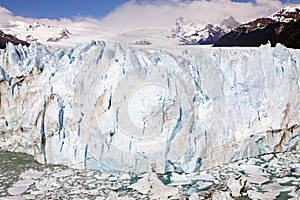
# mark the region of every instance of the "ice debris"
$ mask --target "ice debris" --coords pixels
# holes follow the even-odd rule
[[[176,198],[179,194],[179,192],[177,188],[164,185],[155,172],[155,171],[152,167],[152,170],[144,175],[138,182],[133,184],[128,187],[136,190],[140,193],[148,196],[152,199],[171,198]]]

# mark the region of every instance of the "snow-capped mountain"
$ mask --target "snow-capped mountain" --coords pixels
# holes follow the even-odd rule
[[[0,30],[0,49],[2,49],[6,48],[7,44],[10,42],[15,45],[20,45],[18,44],[29,46],[30,44],[28,42],[21,40],[10,34],[6,34]]]
[[[233,28],[241,24],[237,22],[236,22],[232,16],[228,17],[230,18],[225,19],[221,22],[220,26],[217,26],[212,24],[208,24],[205,26],[198,25],[189,20],[182,17],[179,17],[176,21],[175,25],[173,26],[171,30],[172,34],[171,34],[170,38],[178,38],[180,42],[180,44],[187,45],[209,44],[213,44],[214,43],[222,36]]]
[[[2,27],[0,27],[1,28],[6,32],[11,34],[19,38],[28,42],[32,42],[37,41],[42,43],[63,41],[63,40],[68,38],[72,35],[68,29],[54,26],[50,26],[36,21],[30,24],[20,21],[16,21],[18,22],[11,22],[10,26]]]
[[[281,9],[270,16],[271,19],[276,21],[277,22],[285,22],[283,23],[295,22],[300,19],[300,8],[298,7],[285,7],[287,8]]]
[[[224,30],[223,31],[227,33],[229,32],[233,29],[239,26],[240,24],[241,26],[241,23],[236,21],[232,16],[228,16],[230,17],[223,19],[221,23],[220,24],[220,28]]]
[[[277,43],[281,43],[289,47],[296,48],[300,48],[300,32],[299,28],[300,18],[300,8],[296,7],[288,7],[278,11],[271,15],[263,18],[259,18],[255,20],[241,25],[219,39],[213,46],[259,46],[266,43],[270,42],[273,47]]]

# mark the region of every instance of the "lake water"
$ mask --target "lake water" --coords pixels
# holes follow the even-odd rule
[[[70,169],[64,166],[46,165],[42,165],[36,162],[33,157],[25,154],[0,151],[0,199],[79,199],[149,199],[151,194],[142,194],[127,187],[136,182],[143,177],[143,174],[113,173],[103,173],[96,171],[86,170]],[[228,195],[230,191],[228,179],[232,177],[244,176],[247,180],[247,184],[241,192],[239,199],[264,199],[268,197],[268,199],[300,199],[299,191],[300,187],[300,153],[296,151],[286,153],[270,154],[253,158],[250,158],[215,167],[209,170],[197,172],[190,174],[180,174],[174,173],[162,174],[158,174],[159,179],[165,184],[169,186],[178,188],[179,194],[176,199],[210,199],[213,195],[215,199],[222,199],[227,191]]]

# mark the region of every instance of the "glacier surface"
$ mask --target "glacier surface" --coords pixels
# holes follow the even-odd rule
[[[28,47],[10,45],[0,52],[0,149],[31,154],[41,163],[63,164],[76,168],[85,168],[106,171],[120,171],[143,172],[148,171],[150,165],[155,163],[157,172],[175,171],[180,172],[190,172],[247,157],[261,154],[299,149],[300,91],[299,71],[300,67],[300,51],[288,49],[280,45],[273,48],[267,45],[256,48],[221,48],[197,47],[159,48],[128,46],[117,43],[100,41],[93,41],[68,50],[64,49],[50,50],[41,44],[35,43]]]

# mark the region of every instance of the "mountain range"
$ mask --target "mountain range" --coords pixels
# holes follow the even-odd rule
[[[284,44],[286,47],[295,48],[300,48],[300,9],[297,7],[287,7],[276,12],[270,16],[262,18],[257,19],[241,25],[231,31],[220,38],[213,46],[259,46],[263,44],[267,44],[269,41],[272,46],[274,46],[278,43]]]
[[[230,16],[222,21],[220,25],[207,24],[206,26],[197,25],[189,20],[182,17],[179,17],[176,21],[175,25],[173,26],[171,30],[172,34],[168,37],[170,38],[175,38],[179,39],[180,44],[183,45],[198,45],[213,44],[222,36],[227,33],[232,29],[240,25],[240,23],[235,20],[232,16]]]
[[[4,32],[8,34],[10,34],[20,39],[30,43],[30,42],[34,42],[36,41],[42,43],[58,42],[62,42],[63,40],[67,39],[72,35],[68,29],[44,24],[37,21],[33,21],[35,22],[29,24],[25,22],[19,21],[15,22],[11,22],[9,26],[0,27],[0,29]]]
[[[269,42],[273,46],[279,43],[291,48],[300,48],[300,9],[297,7],[286,7],[269,16],[261,18],[242,24],[238,22],[231,16],[225,19],[218,25],[211,24],[203,25],[193,23],[191,20],[181,17],[177,18],[174,25],[169,29],[149,28],[129,31],[111,36],[110,40],[130,45],[194,45],[201,45],[212,44],[216,47],[223,46],[259,46]],[[72,33],[67,27],[60,27],[50,26],[36,21],[30,24],[18,21],[5,26],[0,27],[2,37],[0,39],[1,48],[5,48],[8,41],[10,41],[14,44],[28,45],[35,41],[49,45],[75,44],[79,42],[87,42],[86,38],[99,40],[103,38],[92,38],[92,35],[84,38]]]

